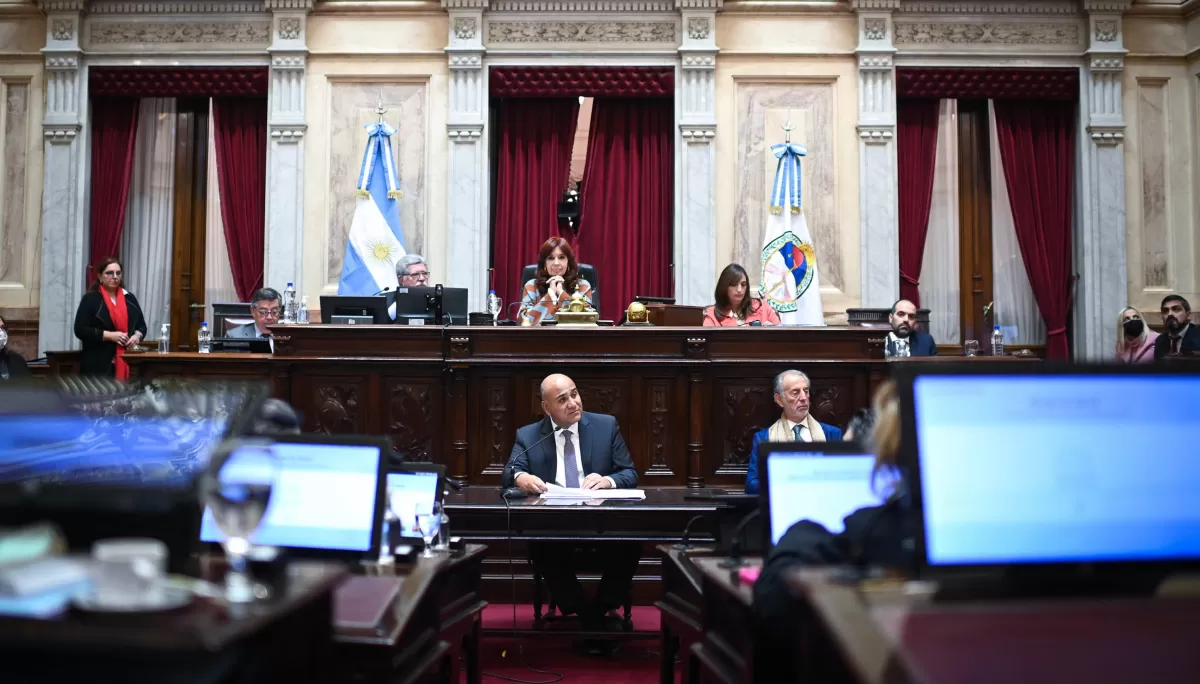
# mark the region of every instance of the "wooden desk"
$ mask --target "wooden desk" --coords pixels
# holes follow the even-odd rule
[[[696,547],[684,550],[677,549],[672,545],[659,545],[657,549],[662,558],[662,599],[655,604],[660,612],[660,684],[675,684],[675,658],[679,656],[684,674],[690,671],[692,646],[703,639],[702,582],[700,573],[692,559],[714,555],[713,547]]]
[[[188,608],[159,615],[123,616],[114,617],[70,612],[54,619],[28,619],[0,617],[0,660],[5,684],[54,682],[157,683],[165,682],[328,681],[335,668],[332,622],[334,588],[345,575],[339,566],[297,562],[288,568],[288,582],[269,600],[237,608],[198,597]]]
[[[335,623],[338,663],[338,680],[348,682],[427,682],[431,683],[460,682],[460,658],[465,662],[468,684],[480,682],[479,651],[481,616],[485,604],[478,595],[485,546],[469,545],[463,552],[429,558],[418,558],[416,564],[379,568],[385,575],[350,578],[339,590],[338,596],[341,621]],[[368,626],[360,617],[381,612],[383,617]],[[394,587],[397,592],[387,607],[381,605],[391,594]]]
[[[700,573],[703,611],[703,640],[692,645],[693,660],[686,672],[686,684],[747,684],[755,682],[755,623],[752,612],[753,587],[734,580],[735,571],[721,567],[722,557],[707,557],[692,560]],[[761,567],[762,558],[747,559],[748,566]],[[769,673],[769,664],[764,666],[764,673]]]
[[[506,506],[498,488],[468,487],[447,497],[445,503],[453,534],[473,543],[487,544],[488,550],[483,578],[483,597],[489,601],[511,603],[513,599],[515,577],[518,602],[533,601],[532,567],[527,562],[529,541],[573,541],[600,544],[615,542],[640,542],[643,547],[642,560],[634,580],[634,604],[650,605],[660,597],[662,567],[655,549],[658,544],[678,542],[688,522],[696,515],[718,516],[722,505],[709,501],[686,500],[686,488],[647,489],[645,501],[605,501],[592,505],[556,506],[539,497],[514,500]],[[584,574],[579,577],[585,585],[593,586],[599,577]],[[711,534],[697,534],[692,537],[702,543],[713,541]]]
[[[844,681],[862,684],[961,684],[1060,683],[1119,684],[1150,682],[1157,684],[1193,684],[1200,680],[1200,598],[1024,600],[934,603],[925,598],[904,595],[900,582],[860,592],[857,587],[830,583],[824,571],[800,570],[788,577],[791,588],[805,606],[801,613],[837,647],[830,649],[809,649],[809,668],[841,673],[837,677],[824,676],[819,681]]]
[[[770,387],[775,374],[795,366],[812,377],[812,413],[821,421],[844,426],[856,409],[868,406],[872,390],[889,372],[883,353],[884,332],[862,328],[694,328],[640,327],[562,328],[304,325],[275,327],[276,355],[153,353],[125,356],[135,378],[190,377],[260,378],[270,382],[273,396],[287,400],[303,414],[305,432],[385,434],[409,461],[445,463],[450,476],[475,484],[497,485],[518,428],[543,417],[537,390],[544,376],[555,371],[572,375],[580,390],[586,410],[616,415],[645,487],[716,485],[741,487],[754,432],[779,418]]]

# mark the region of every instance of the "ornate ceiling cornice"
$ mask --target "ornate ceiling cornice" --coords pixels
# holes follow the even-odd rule
[[[1044,0],[1037,2],[1022,0],[906,0],[900,4],[900,13],[929,14],[979,15],[1075,15],[1080,13],[1080,5],[1078,0]]]

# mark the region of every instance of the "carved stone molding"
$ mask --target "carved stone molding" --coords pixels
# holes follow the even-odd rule
[[[446,10],[457,9],[487,9],[489,6],[489,0],[441,0],[441,7]]]
[[[69,55],[61,56],[48,56],[45,60],[45,68],[48,70],[76,70],[79,66],[79,61],[77,56]]]
[[[675,2],[671,0],[493,0],[486,3],[488,9],[493,12],[595,12],[599,13],[668,12],[675,10]]]
[[[700,143],[711,142],[715,137],[716,129],[715,125],[693,125],[685,124],[680,126],[680,132],[681,136],[686,142],[693,143]]]
[[[684,53],[681,58],[681,65],[685,68],[715,68],[716,54],[711,53]]]
[[[55,144],[69,144],[75,139],[79,132],[80,126],[76,125],[72,126],[56,125],[52,126],[46,126],[43,131],[44,138],[49,142]]]
[[[62,20],[56,20],[52,22],[51,34],[53,39],[59,41],[70,41],[74,36],[74,21],[67,19]]]
[[[708,38],[710,34],[710,23],[707,18],[699,17],[692,17],[688,19],[687,25],[688,37],[693,40],[703,40]]]
[[[861,54],[859,58],[859,68],[866,71],[877,70],[890,70],[893,65],[893,60],[891,54]]]
[[[1050,23],[977,23],[947,22],[918,22],[898,21],[895,25],[895,40],[897,44],[918,45],[1079,45],[1081,41],[1080,26],[1074,22]]]
[[[859,138],[867,144],[885,144],[892,141],[894,134],[894,127],[888,126],[858,126]]]
[[[1092,125],[1087,128],[1090,137],[1098,146],[1115,146],[1122,143],[1124,139],[1124,126],[1114,126],[1108,127],[1104,126]]]
[[[270,41],[271,29],[269,21],[181,23],[93,23],[90,28],[90,40],[92,44],[115,44],[122,45],[145,44],[248,44],[267,45]]]
[[[453,141],[460,142],[475,142],[480,140],[482,136],[482,124],[474,125],[449,125],[447,129],[447,137]]]
[[[87,11],[91,15],[122,14],[261,14],[267,11],[263,0],[238,0],[234,1],[208,0],[167,0],[151,1],[129,0],[93,0]]]
[[[453,69],[460,68],[481,68],[483,56],[480,52],[471,52],[469,53],[458,53],[450,55],[448,61],[449,66]]]
[[[282,143],[298,143],[304,136],[306,132],[306,125],[302,124],[288,124],[286,125],[272,125],[270,128],[270,136],[272,139]]]
[[[470,40],[476,37],[478,29],[477,20],[473,17],[461,17],[454,20],[453,28],[455,37],[460,40]]]
[[[1083,10],[1089,13],[1123,13],[1129,11],[1132,5],[1132,0],[1083,0]]]
[[[38,8],[43,12],[48,14],[54,12],[70,13],[73,12],[82,12],[87,10],[87,0],[38,0]]]
[[[1115,20],[1096,20],[1094,26],[1094,37],[1097,42],[1116,42],[1118,35],[1118,22]]]
[[[720,10],[723,6],[723,0],[675,0],[674,7],[680,10]]]
[[[288,10],[310,12],[313,8],[315,0],[264,0],[264,6],[267,10],[276,11],[284,11]]]
[[[851,6],[854,11],[892,11],[900,9],[901,5],[901,0],[851,0]]]
[[[487,38],[490,43],[518,44],[523,43],[667,43],[674,44],[676,40],[676,24],[672,22],[561,21],[500,21],[488,23]]]
[[[1104,56],[1102,57],[1093,57],[1090,63],[1090,67],[1093,72],[1102,71],[1119,71],[1123,70],[1124,64],[1124,59],[1120,56]]]
[[[1040,0],[1036,2],[1028,2],[1021,0],[910,0],[902,4],[899,8],[900,13],[973,15],[986,14],[1024,15],[1076,15],[1079,11],[1077,0]]]
[[[887,36],[887,20],[880,18],[865,19],[863,28],[865,37],[870,40],[884,40]]]
[[[283,40],[296,40],[300,38],[302,29],[302,21],[298,18],[284,18],[279,21],[278,30],[278,37]]]

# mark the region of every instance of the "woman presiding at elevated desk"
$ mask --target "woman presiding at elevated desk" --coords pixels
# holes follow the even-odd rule
[[[578,263],[569,242],[560,236],[548,238],[539,251],[539,259],[535,278],[525,283],[518,315],[519,320],[529,319],[530,326],[538,326],[544,321],[554,321],[557,311],[570,303],[571,297],[578,289],[591,307],[595,307],[595,295],[591,283],[580,277]]]
[[[122,288],[123,267],[118,259],[110,257],[101,261],[96,268],[98,279],[81,299],[74,321],[74,334],[82,343],[79,372],[83,375],[106,375],[123,381],[129,378],[129,368],[122,357],[127,349],[134,349],[145,336],[146,324],[140,305],[134,295]]]
[[[721,272],[714,293],[715,304],[704,309],[703,325],[707,327],[729,327],[753,325],[758,326],[767,326],[780,325],[781,321],[778,315],[770,305],[749,295],[748,277],[744,268],[738,264],[734,263],[729,265]]]

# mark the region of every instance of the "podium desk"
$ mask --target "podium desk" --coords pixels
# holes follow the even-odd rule
[[[812,414],[823,422],[844,426],[855,410],[869,405],[871,393],[890,371],[883,357],[884,332],[865,328],[829,327],[824,328],[565,327],[294,325],[271,327],[276,342],[274,355],[170,353],[125,355],[135,378],[182,377],[260,379],[270,384],[272,395],[290,402],[303,415],[305,432],[386,434],[407,460],[444,463],[450,476],[475,484],[497,486],[518,428],[542,418],[539,382],[550,373],[563,372],[575,379],[587,411],[616,415],[644,487],[699,486],[742,487],[753,434],[779,418],[770,383],[778,372],[797,367],[812,378]]]

